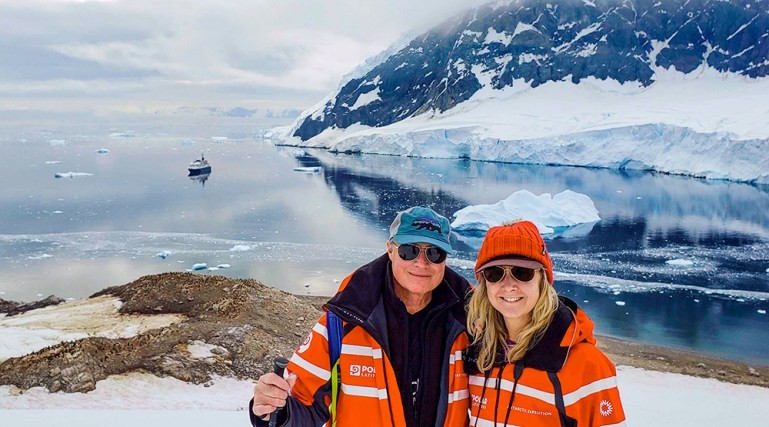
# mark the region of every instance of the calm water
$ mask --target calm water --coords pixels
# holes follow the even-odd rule
[[[598,223],[548,238],[555,264],[557,289],[579,302],[596,322],[598,333],[769,365],[769,190],[753,186],[646,173],[366,155],[338,155],[316,150],[298,158],[296,148],[274,146],[249,127],[229,123],[216,126],[158,126],[146,128],[3,127],[0,139],[5,164],[0,192],[0,298],[25,302],[53,294],[69,298],[83,298],[107,286],[121,285],[146,274],[192,269],[197,262],[222,268],[203,273],[255,278],[271,286],[299,294],[331,295],[347,273],[383,252],[389,224],[397,211],[416,204],[429,205],[448,216],[468,205],[494,203],[519,190],[555,194],[568,189],[590,196],[603,218]],[[449,264],[469,278],[481,236],[458,236],[455,243],[460,252]],[[214,170],[205,180],[187,178],[186,165],[204,151]],[[322,166],[322,173],[310,174],[292,170],[300,166]],[[54,174],[69,172],[91,174],[57,179]],[[665,263],[671,260],[685,260],[684,265]]]

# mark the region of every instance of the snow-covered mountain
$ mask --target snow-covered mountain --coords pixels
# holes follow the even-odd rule
[[[366,73],[355,73],[321,103],[303,113],[286,132],[281,144],[325,147],[336,151],[381,153],[430,157],[464,157],[482,160],[656,170],[712,178],[769,184],[769,39],[769,1],[671,0],[517,0],[493,2],[468,12],[411,40],[406,46],[368,66]]]

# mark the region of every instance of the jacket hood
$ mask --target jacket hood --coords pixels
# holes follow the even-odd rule
[[[550,372],[558,372],[566,362],[571,347],[583,342],[592,344],[596,342],[593,332],[594,324],[584,311],[583,312],[573,300],[559,295],[559,306],[550,325],[540,340],[517,362],[525,367],[529,367]],[[465,367],[469,374],[478,373],[477,363],[478,344],[471,346],[468,350]],[[501,351],[496,354],[494,366],[499,366],[506,363],[505,354]]]

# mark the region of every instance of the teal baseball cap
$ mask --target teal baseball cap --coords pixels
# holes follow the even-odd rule
[[[427,207],[417,206],[399,212],[390,227],[390,240],[394,240],[397,244],[420,243],[425,243],[433,245],[442,249],[449,254],[454,254],[455,252],[450,242],[450,224],[449,220],[431,209]]]

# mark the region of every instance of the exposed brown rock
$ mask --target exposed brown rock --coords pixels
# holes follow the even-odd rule
[[[120,314],[182,314],[187,318],[178,323],[125,339],[89,338],[58,344],[24,356],[7,360],[0,365],[0,384],[12,384],[22,389],[43,385],[51,391],[81,392],[93,390],[96,382],[112,375],[136,371],[151,372],[161,376],[169,375],[184,381],[204,384],[214,374],[239,378],[255,378],[272,368],[272,360],[275,355],[289,356],[320,315],[319,307],[326,298],[302,299],[253,281],[184,273],[166,273],[158,275],[146,276],[126,285],[106,289],[92,296],[109,295],[118,296],[123,303]],[[196,340],[215,346],[216,358],[194,359],[186,348]]]

